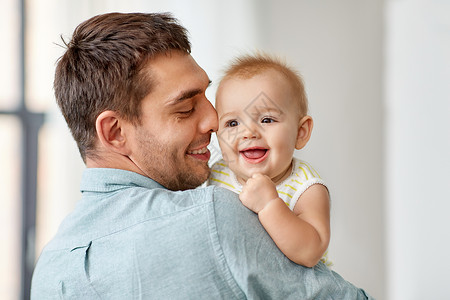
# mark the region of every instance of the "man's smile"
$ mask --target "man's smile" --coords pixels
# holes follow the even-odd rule
[[[192,150],[188,150],[187,153],[190,156],[196,159],[198,159],[204,161],[208,161],[211,155],[209,149],[206,147],[208,146],[202,146],[204,147]]]

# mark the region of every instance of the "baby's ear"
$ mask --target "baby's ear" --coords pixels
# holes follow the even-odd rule
[[[302,149],[307,143],[310,139],[313,127],[313,121],[312,117],[308,116],[304,116],[306,117],[301,118],[299,122],[298,129],[297,137],[296,146],[295,148],[298,150]]]

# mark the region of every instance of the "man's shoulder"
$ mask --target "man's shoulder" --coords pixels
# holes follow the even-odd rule
[[[216,224],[219,231],[222,231],[224,237],[226,236],[225,232],[230,231],[231,236],[235,236],[235,233],[243,228],[251,227],[243,236],[254,231],[262,231],[264,230],[256,214],[243,205],[239,199],[239,195],[236,193],[225,188],[217,186],[211,186],[207,188],[212,188],[213,196],[213,204]]]
[[[203,198],[206,202],[213,201],[217,201],[228,200],[235,201],[235,200],[239,201],[238,194],[232,191],[217,185],[213,185],[205,183],[205,184],[195,189],[183,191],[173,192],[176,196],[185,197]],[[172,191],[168,191],[169,193]]]
[[[204,188],[207,189],[211,189],[212,194],[214,197],[214,199],[222,200],[225,199],[231,199],[235,200],[236,199],[238,200],[239,198],[238,194],[230,190],[220,186],[211,185]]]
[[[239,199],[239,195],[232,191],[223,187],[215,185],[209,185],[205,187],[198,188],[194,190],[197,195],[203,195],[201,196],[204,202],[213,202],[215,207],[221,207],[214,210],[219,210],[219,213],[227,213],[225,212],[221,212],[222,207],[227,207],[230,209],[236,209],[240,210],[246,208],[242,204]],[[191,197],[195,195],[194,193]]]
[[[217,222],[220,228],[220,224],[230,225],[231,223],[236,224],[243,222],[248,222],[249,219],[254,219],[258,223],[257,215],[243,205],[239,199],[239,195],[231,190],[215,185],[204,187],[196,190],[204,190],[204,193],[208,194],[207,198],[212,202],[212,205],[214,212],[216,224]]]

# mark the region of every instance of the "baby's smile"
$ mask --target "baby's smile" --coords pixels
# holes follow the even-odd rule
[[[252,147],[239,151],[241,155],[245,160],[246,161],[250,163],[255,164],[259,163],[265,160],[268,156],[269,150],[265,148],[256,147]]]

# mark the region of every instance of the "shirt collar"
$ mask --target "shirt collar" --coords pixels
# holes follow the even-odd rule
[[[132,186],[142,187],[151,189],[156,188],[165,188],[155,181],[147,177],[134,172],[119,169],[103,168],[88,168],[83,171],[80,188],[81,192],[109,192],[118,190]]]

